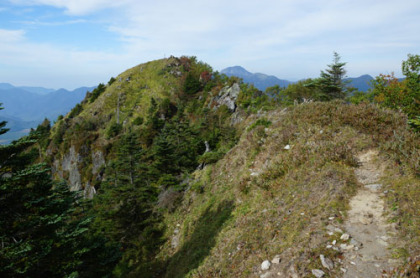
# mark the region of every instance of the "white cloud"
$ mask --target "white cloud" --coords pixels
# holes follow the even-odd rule
[[[300,78],[308,76],[316,76],[331,60],[333,51],[339,52],[348,64],[349,74],[375,73],[387,64],[399,67],[401,61],[407,53],[414,53],[419,50],[420,39],[417,34],[420,27],[420,2],[416,0],[408,0],[401,3],[389,0],[345,0],[341,1],[331,0],[263,0],[259,1],[241,0],[226,1],[222,0],[205,1],[181,0],[177,1],[169,0],[143,1],[133,0],[9,0],[18,5],[46,5],[64,9],[67,14],[80,17],[75,22],[82,21],[85,15],[95,14],[95,20],[105,22],[105,28],[118,35],[122,51],[113,53],[108,51],[89,52],[81,50],[67,49],[47,44],[22,43],[25,31],[17,30],[7,34],[0,31],[0,39],[7,37],[17,44],[12,46],[0,43],[3,49],[8,48],[9,54],[0,54],[0,59],[6,59],[11,64],[13,59],[23,62],[28,58],[33,69],[39,64],[55,69],[55,75],[61,71],[68,76],[73,72],[89,75],[93,72],[98,73],[109,67],[108,74],[110,70],[123,70],[129,66],[170,55],[195,55],[200,59],[209,63],[216,69],[239,64],[253,71],[275,74],[281,78]],[[43,23],[35,20],[27,23],[42,25]],[[12,54],[18,56],[12,59]],[[69,24],[74,22],[62,21]],[[100,13],[106,9],[106,13]]]
[[[83,19],[78,19],[74,20],[70,20],[49,22],[36,20],[26,21],[15,21],[18,23],[25,24],[23,25],[42,26],[54,26],[69,25],[74,24],[87,23],[87,20]]]
[[[119,1],[111,0],[8,0],[15,4],[28,6],[35,5],[43,5],[56,7],[65,9],[68,14],[75,15],[85,15],[109,8],[115,8],[125,4],[128,1],[124,0],[117,0]]]
[[[44,43],[35,43],[27,41],[23,35],[24,31],[13,31],[0,29],[0,76],[2,76],[2,81],[10,82],[16,85],[31,85],[44,86],[73,88],[83,85],[94,85],[100,82],[106,82],[107,78],[117,74],[131,66],[130,59],[123,55],[104,52],[85,51],[77,49],[60,48],[56,46]]]
[[[14,30],[0,29],[0,42],[3,43],[16,42],[21,41],[24,39],[25,31],[23,30]]]

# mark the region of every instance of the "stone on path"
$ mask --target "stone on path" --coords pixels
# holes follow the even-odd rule
[[[312,272],[312,273],[315,277],[320,278],[324,276],[326,274],[321,270],[317,269],[313,269]]]
[[[330,259],[325,257],[325,256],[321,254],[320,257],[321,262],[323,266],[329,270],[333,269],[334,268],[334,264]]]
[[[268,260],[265,260],[261,265],[261,269],[264,270],[268,270],[270,268],[271,264]]]

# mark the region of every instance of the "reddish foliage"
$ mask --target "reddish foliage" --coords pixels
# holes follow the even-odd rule
[[[181,65],[182,65],[185,71],[189,71],[191,68],[191,62],[190,58],[186,56],[181,56],[179,60]]]
[[[210,72],[208,71],[203,71],[200,75],[200,80],[199,78],[200,82],[201,82],[205,84],[211,80],[212,76]]]

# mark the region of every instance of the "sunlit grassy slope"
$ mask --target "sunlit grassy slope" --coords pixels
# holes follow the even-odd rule
[[[286,273],[291,266],[299,275],[311,277],[311,268],[323,269],[319,258],[320,253],[340,260],[341,254],[325,246],[335,238],[340,243],[339,234],[329,236],[326,232],[327,225],[340,225],[346,217],[349,200],[361,186],[355,178],[354,169],[358,167],[357,154],[367,149],[376,148],[381,150],[381,158],[388,166],[388,177],[383,180],[385,190],[389,192],[387,196],[389,213],[393,212],[393,220],[401,233],[399,244],[392,247],[396,257],[419,255],[420,225],[419,212],[420,186],[418,177],[419,165],[419,138],[407,130],[403,116],[371,105],[348,105],[340,102],[304,104],[282,110],[271,111],[259,116],[252,116],[243,124],[253,128],[243,133],[238,144],[219,162],[194,173],[194,177],[180,207],[173,213],[167,213],[165,218],[167,242],[158,257],[165,277],[258,277],[261,262],[280,254]],[[331,277],[342,276],[337,263],[336,268],[327,274]],[[260,122],[271,122],[270,126],[252,125],[258,118],[266,119]],[[179,245],[175,248],[170,243],[179,238]]]

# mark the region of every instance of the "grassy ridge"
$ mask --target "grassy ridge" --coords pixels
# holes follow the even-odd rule
[[[420,155],[419,136],[408,130],[406,116],[365,103],[354,105],[339,101],[306,103],[286,108],[281,107],[281,98],[270,98],[248,85],[210,72],[210,67],[187,57],[177,59],[172,57],[137,66],[124,72],[102,90],[91,94],[53,127],[48,151],[55,156],[57,169],[60,170],[60,161],[72,146],[79,157],[77,166],[83,183],[94,185],[100,196],[108,193],[101,185],[102,181],[109,183],[108,190],[114,194],[109,200],[117,202],[110,209],[106,203],[98,209],[106,213],[118,207],[126,200],[109,178],[113,167],[104,166],[93,175],[92,154],[98,150],[102,152],[106,162],[125,166],[115,170],[115,175],[127,180],[122,173],[125,168],[135,169],[139,178],[134,187],[139,196],[144,188],[153,188],[153,199],[159,199],[153,210],[159,221],[159,231],[165,235],[150,246],[146,256],[141,255],[147,241],[137,229],[130,230],[125,225],[111,240],[118,244],[124,241],[127,234],[133,235],[125,249],[124,259],[115,275],[139,277],[245,277],[257,275],[262,261],[280,254],[285,267],[305,276],[314,268],[320,268],[319,254],[340,258],[341,253],[325,248],[327,242],[336,239],[338,235],[328,236],[325,231],[328,225],[340,225],[345,218],[349,200],[361,185],[357,183],[353,170],[358,167],[357,154],[371,148],[379,148],[383,160],[390,165],[388,178],[383,180],[390,213],[403,237],[401,246],[394,246],[395,257],[419,256],[419,193]],[[221,89],[238,82],[241,88],[233,114],[225,104],[215,110],[215,102]],[[133,153],[143,154],[131,161],[132,165],[124,165],[123,159]],[[105,217],[99,222],[112,230],[115,223]],[[132,151],[119,158],[118,153],[126,146]],[[339,270],[335,269],[327,273],[331,277],[339,276]],[[212,150],[203,155],[206,141]],[[127,212],[136,214],[137,210],[128,206]],[[208,164],[203,169],[194,171],[202,163]],[[129,193],[127,200],[135,195]]]
[[[238,144],[217,164],[195,173],[192,189],[186,193],[181,207],[174,213],[165,215],[168,241],[160,253],[160,258],[166,265],[166,277],[244,277],[257,275],[259,266],[263,260],[272,258],[277,254],[284,254],[282,259],[291,261],[300,275],[309,275],[310,269],[320,267],[319,255],[340,256],[338,252],[325,249],[326,242],[333,239],[325,233],[325,227],[332,222],[339,225],[346,216],[348,201],[360,186],[355,179],[354,170],[357,165],[356,154],[370,148],[382,149],[382,157],[404,174],[396,173],[389,185],[394,191],[387,196],[391,203],[398,205],[399,224],[403,237],[409,235],[412,240],[406,241],[406,245],[395,247],[395,252],[406,255],[418,255],[418,216],[414,214],[420,207],[416,200],[420,199],[419,179],[415,177],[418,167],[416,158],[419,154],[418,137],[406,130],[405,119],[402,115],[370,105],[349,105],[339,102],[305,104],[290,108],[286,112],[274,111],[263,116],[273,124],[268,127],[258,126],[243,134]],[[209,210],[217,210],[229,203],[227,217],[215,230],[214,223],[206,218]],[[169,244],[178,223],[180,227],[180,246],[174,249]],[[186,246],[201,256],[196,256],[184,251]],[[339,275],[339,270],[333,270],[327,274],[333,277]],[[210,233],[208,238],[200,232],[214,229],[214,233]],[[257,119],[252,116],[246,123],[251,126]],[[203,192],[195,190],[194,183],[202,186]],[[286,144],[291,146],[290,150],[285,149]]]

